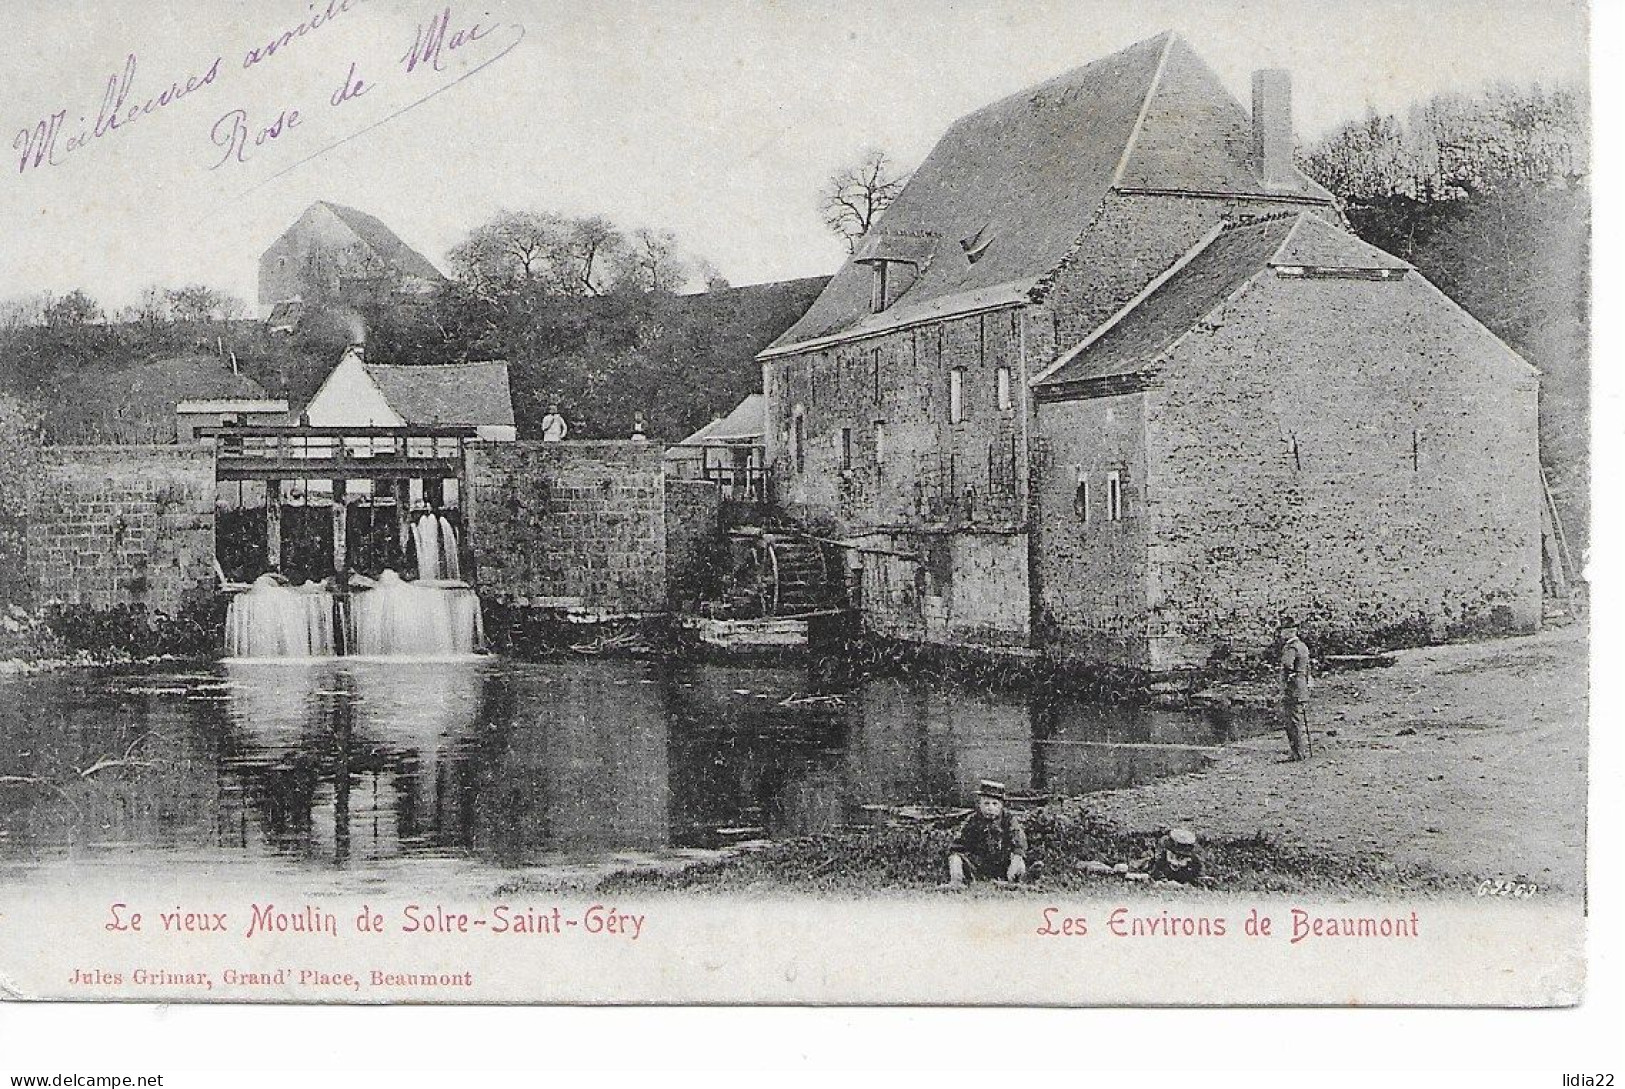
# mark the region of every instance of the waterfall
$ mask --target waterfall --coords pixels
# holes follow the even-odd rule
[[[443,515],[438,518],[439,528],[439,541],[441,549],[441,569],[443,578],[455,580],[461,579],[459,551],[459,544],[456,531],[450,522]]]
[[[437,580],[442,577],[440,535],[440,520],[431,512],[422,515],[416,522],[413,533],[418,576],[419,580]]]
[[[418,517],[412,532],[419,581],[461,580],[459,540],[456,529],[445,516],[428,512]]]
[[[235,596],[228,607],[226,626],[226,654],[233,658],[302,658],[331,656],[334,652],[333,598],[325,589],[309,583],[299,589],[283,585],[273,575],[265,574],[256,579],[251,588]]]
[[[471,654],[484,639],[478,596],[467,586],[433,586],[403,581],[392,569],[382,572],[374,588],[357,592],[351,599],[349,621],[349,652],[361,656],[419,656],[440,657]],[[419,536],[420,547],[427,534],[438,536],[438,528],[427,515],[419,524],[426,532]]]

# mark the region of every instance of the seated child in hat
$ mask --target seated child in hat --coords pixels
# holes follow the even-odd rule
[[[977,811],[969,816],[960,828],[951,846],[948,858],[949,885],[960,886],[967,880],[1006,880],[1019,883],[1027,874],[1028,844],[1020,820],[1006,810],[1007,793],[1004,783],[982,779],[977,792]]]
[[[1131,881],[1167,881],[1186,884],[1197,884],[1203,880],[1203,866],[1195,834],[1188,829],[1176,827],[1170,829],[1161,837],[1153,854],[1130,863],[1109,864],[1094,860],[1077,863],[1077,868],[1085,872],[1104,875],[1117,874]]]
[[[1142,863],[1145,874],[1153,881],[1170,881],[1187,884],[1197,884],[1202,876],[1202,862],[1197,847],[1197,839],[1194,833],[1182,827],[1174,827],[1161,837],[1156,852]]]

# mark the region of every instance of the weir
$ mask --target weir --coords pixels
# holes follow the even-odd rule
[[[463,521],[466,488],[465,445],[476,431],[458,427],[254,427],[211,428],[198,433],[214,444],[221,525],[231,531],[217,534],[219,562],[233,598],[228,608],[225,653],[232,658],[311,658],[337,655],[446,657],[473,654],[484,642],[478,593],[464,577],[467,525]]]

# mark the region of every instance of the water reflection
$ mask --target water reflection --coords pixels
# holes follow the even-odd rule
[[[832,687],[797,669],[591,660],[517,664],[490,659],[401,662],[329,659],[269,663],[235,662],[198,672],[65,673],[0,680],[0,774],[19,779],[0,788],[0,858],[136,859],[175,854],[332,867],[405,857],[461,859],[506,868],[558,860],[833,831],[871,818],[866,805],[963,805],[980,777],[1002,778],[1016,793],[1074,794],[1127,785],[1202,765],[1217,740],[1214,727],[1189,714],[961,690],[927,680],[878,679]]]

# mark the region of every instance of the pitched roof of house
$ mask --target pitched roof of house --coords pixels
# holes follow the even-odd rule
[[[1167,32],[994,103],[955,121],[810,311],[763,354],[822,340],[876,332],[936,316],[1016,303],[1060,263],[1113,189],[1213,193],[1330,202],[1330,195],[1305,177],[1292,192],[1267,188],[1252,163],[1252,129],[1249,115],[1187,43]],[[916,280],[890,309],[871,313],[871,273],[863,259],[879,256],[927,262]]]
[[[177,401],[188,400],[266,399],[270,396],[261,385],[249,377],[235,372],[214,354],[195,353],[157,359],[121,371],[120,379],[134,398],[147,392]]]
[[[764,393],[750,393],[728,415],[707,424],[676,444],[682,446],[698,446],[753,442],[758,441],[764,436],[766,427],[766,399]]]
[[[364,363],[364,369],[377,385],[390,405],[410,425],[515,426],[506,361],[489,362],[436,365],[391,365]]]
[[[1035,387],[1054,387],[1142,372],[1156,362],[1173,344],[1239,292],[1259,273],[1269,268],[1381,275],[1407,271],[1412,266],[1367,244],[1307,211],[1212,231],[1142,293],[1034,381]]]
[[[404,242],[385,224],[374,216],[351,207],[327,201],[319,201],[316,206],[326,209],[342,222],[381,259],[402,274],[436,282],[442,281],[446,278],[427,258]]]

